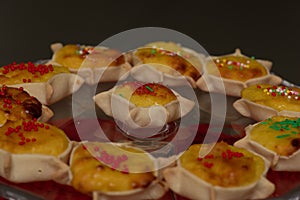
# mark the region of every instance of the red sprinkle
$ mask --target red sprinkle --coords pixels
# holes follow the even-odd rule
[[[205,162],[204,161],[203,165],[208,168],[212,168],[213,167],[213,163]]]

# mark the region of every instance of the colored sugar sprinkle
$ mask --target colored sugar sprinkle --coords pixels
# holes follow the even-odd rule
[[[299,134],[299,132],[291,129],[299,128],[300,126],[300,118],[296,118],[298,119],[296,120],[285,119],[284,121],[276,122],[273,123],[268,120],[270,122],[264,121],[259,124],[270,124],[269,128],[273,129],[274,130],[282,132],[286,131],[290,131],[288,133],[281,135],[276,136],[276,138],[285,138],[291,136],[291,134]]]
[[[233,158],[239,158],[244,157],[244,154],[240,152],[236,152],[232,151],[229,149],[225,150],[227,151],[223,151],[221,155],[224,160],[231,160]],[[215,158],[217,158],[212,154],[208,154],[210,155],[206,155],[204,158],[198,157],[197,160],[203,164],[206,168],[211,168],[213,167],[213,163],[207,161]]]
[[[83,47],[79,45],[78,44],[79,48],[80,49],[76,50],[76,54],[82,56],[82,57],[86,57],[86,55],[91,54],[93,52],[94,48],[92,47]]]
[[[149,86],[145,86],[145,88],[149,90],[151,92],[155,91]]]
[[[278,139],[289,137],[292,135],[288,134],[282,134],[284,135],[279,135],[275,137],[278,138],[280,138]]]
[[[287,97],[289,99],[294,98],[296,100],[300,100],[300,96],[299,92],[295,91],[292,89],[285,86],[276,86],[265,88],[261,88],[261,86],[259,85],[257,85],[257,88],[262,89],[264,93],[268,94],[266,95],[271,95],[275,97],[278,96]]]
[[[251,67],[249,65],[250,62],[247,61],[247,63],[233,61],[225,59],[216,59],[215,62],[218,66],[219,67],[221,68],[225,66],[225,65],[229,65],[227,66],[229,70],[237,69],[238,70],[245,70],[243,69]]]
[[[151,49],[151,54],[155,54],[156,53],[156,49]]]
[[[0,72],[2,72],[2,74],[7,74],[11,72],[12,73],[17,70],[22,71],[27,71],[35,76],[33,77],[36,78],[37,78],[44,75],[54,71],[54,67],[50,64],[49,65],[41,64],[37,65],[31,62],[25,63],[16,64],[14,61],[14,63],[1,67],[4,69]],[[33,81],[30,79],[23,79],[23,81],[24,83]]]

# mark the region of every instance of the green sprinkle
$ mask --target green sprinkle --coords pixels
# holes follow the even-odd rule
[[[259,124],[263,124],[264,125],[269,123],[265,121],[264,121],[263,121]]]
[[[155,54],[156,53],[156,49],[152,49],[151,52],[151,54]]]
[[[119,96],[124,97],[123,94],[120,93]]]
[[[281,138],[285,138],[290,136],[290,134],[282,134],[284,135],[280,135],[276,136],[276,138],[281,139]]]
[[[279,130],[282,129],[278,126],[274,124],[269,127],[270,128],[275,130]]]
[[[250,59],[255,60],[255,57],[253,56],[250,57],[252,58]]]
[[[145,86],[146,88],[147,89],[151,92],[153,92],[153,89],[149,86]]]
[[[231,70],[234,68],[232,67],[234,66],[230,65],[227,67]]]
[[[240,70],[243,70],[243,66],[240,66]]]

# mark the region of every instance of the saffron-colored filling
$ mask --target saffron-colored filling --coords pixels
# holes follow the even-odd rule
[[[272,108],[278,111],[283,111],[283,110],[300,112],[300,89],[298,88],[294,88],[283,86],[277,86],[266,84],[259,84],[257,85],[253,85],[244,89],[241,94],[242,98],[247,99],[258,104],[264,105]]]
[[[250,139],[260,144],[266,148],[282,156],[289,156],[299,150],[300,146],[300,118],[295,118],[283,116],[275,116],[265,120],[253,127],[250,134]]]
[[[240,81],[244,82],[250,79],[261,77],[267,75],[267,71],[265,67],[260,63],[254,59],[248,58],[249,57],[235,56],[223,56],[225,57],[221,57],[214,59],[213,58],[213,62],[209,62],[207,68],[208,73],[228,79]]]
[[[38,154],[58,156],[64,152],[68,148],[69,142],[68,138],[63,131],[54,126],[44,123],[38,122],[34,120],[25,121],[21,120],[14,122],[7,122],[4,126],[0,128],[0,148],[14,154]]]
[[[216,144],[208,155],[203,158],[199,158],[199,152],[202,145],[200,144],[195,144],[189,147],[189,149],[183,153],[183,154],[180,158],[180,165],[185,169],[205,181],[211,184],[216,186],[227,187],[235,187],[248,185],[255,182],[259,180],[264,172],[265,168],[264,160],[260,157],[255,155],[244,149],[237,148],[227,144],[225,142],[221,142]]]

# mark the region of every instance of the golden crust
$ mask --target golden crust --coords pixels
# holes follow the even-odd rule
[[[203,158],[199,158],[199,153],[200,145],[198,144],[194,145],[178,159],[177,166],[165,169],[163,173],[165,179],[171,190],[182,196],[192,199],[215,200],[231,200],[254,199],[264,199],[274,192],[275,188],[273,184],[266,179],[265,175],[268,169],[268,163],[256,154],[251,153],[244,149],[234,148],[224,143],[217,143],[209,154]]]
[[[75,74],[71,74],[67,68],[59,66],[55,66],[50,64],[42,65],[37,65],[29,62],[26,64],[23,63],[19,64],[15,64],[4,66],[4,69],[0,73],[0,84],[18,88],[21,87],[31,95],[38,99],[42,104],[47,105],[52,104],[72,93],[80,88],[84,81],[84,80]]]
[[[50,125],[34,121],[22,120],[15,122],[9,122],[0,128],[0,176],[4,177],[4,178],[13,182],[19,182],[24,183],[34,181],[39,181],[54,180],[58,182],[66,184],[68,182],[69,178],[67,162],[73,145],[69,140],[62,130]]]
[[[216,76],[220,75],[223,78],[235,80],[244,82],[250,79],[256,78],[264,76],[268,74],[267,70],[265,66],[254,59],[251,59],[247,57],[241,56],[236,56],[231,55],[227,56],[224,56],[216,58],[213,59],[213,62],[209,62],[207,68],[207,72]],[[218,67],[213,67],[209,65],[215,65]],[[217,70],[217,68],[219,72],[215,72],[214,70]]]
[[[126,82],[116,88],[114,91],[115,94],[124,97],[134,104],[135,106],[146,107],[157,105],[161,105],[163,106],[177,99],[174,93],[168,88],[160,84],[154,83],[149,83],[145,84],[140,82]]]
[[[51,125],[39,122],[32,120],[19,120],[15,122],[7,122],[0,130],[0,148],[14,154],[40,154],[57,156],[63,153],[67,149],[69,145],[69,141],[67,137],[63,131]]]
[[[65,73],[70,73],[68,69],[64,67],[60,67],[51,65],[52,64],[46,65],[42,64],[38,65],[29,62],[25,64],[24,63],[7,65],[2,68],[4,69],[0,71],[0,84],[4,85],[11,85],[27,83],[33,83],[46,82],[54,76],[58,74]]]
[[[259,179],[265,170],[265,164],[262,158],[242,149],[236,148],[225,143],[221,142],[216,144],[210,153],[203,158],[198,158],[201,145],[192,145],[180,158],[180,165],[184,168],[197,176],[203,180],[213,185],[223,187],[235,187],[247,185],[251,184]]]
[[[90,193],[94,191],[107,192],[120,192],[134,190],[140,188],[145,188],[149,186],[156,178],[153,172],[135,173],[131,173],[126,170],[126,161],[128,158],[126,154],[126,151],[129,151],[137,153],[143,153],[131,148],[121,147],[124,150],[118,150],[121,152],[125,150],[124,154],[118,156],[108,151],[102,150],[103,144],[98,146],[89,144],[81,145],[72,153],[71,167],[72,177],[71,185],[78,190],[84,193]],[[108,157],[110,156],[114,158],[124,158],[124,160],[120,161],[120,166],[113,165],[105,163],[104,159],[105,155]],[[91,147],[95,149],[96,147],[99,148],[103,160],[101,161],[96,159],[102,159],[91,155]],[[124,162],[125,164],[121,163]]]
[[[125,57],[119,51],[112,49],[96,47],[87,46],[71,44],[68,44],[59,49],[55,52],[53,57],[53,61],[63,66],[74,69],[78,69],[81,67],[100,67],[111,66],[109,67],[120,66],[126,62]],[[88,62],[90,61],[97,61],[95,62]]]
[[[128,61],[129,57],[127,55],[123,54],[117,50],[99,46],[95,47],[82,45],[77,45],[71,44],[63,46],[62,44],[58,43],[52,45],[53,54],[52,59],[49,63],[55,64],[67,67],[73,73],[77,74],[83,78],[87,84],[93,85],[102,82],[118,81],[124,79],[128,76],[131,66]]]
[[[140,64],[154,64],[153,66],[153,67],[158,68],[157,69],[167,73],[175,73],[173,72],[168,72],[171,70],[167,67],[169,67],[176,71],[176,72],[181,74],[181,75],[190,77],[195,81],[201,76],[200,72],[188,61],[184,59],[184,58],[173,52],[156,48],[141,48],[134,52],[134,56],[138,58],[140,61],[139,65]],[[159,64],[159,66],[155,65],[156,64]]]
[[[158,169],[158,162],[148,153],[140,149],[125,144],[93,142],[81,142],[73,149],[70,160],[70,185],[76,189],[84,193],[93,195],[93,199],[121,200],[130,199],[134,200],[147,199],[158,199],[162,197],[168,189],[163,182]]]
[[[283,116],[275,116],[259,123],[253,127],[250,133],[250,139],[262,145],[266,148],[277,153],[278,155],[285,156],[289,156],[291,155],[300,149],[300,133],[298,127],[300,123],[300,118],[294,118]]]
[[[270,107],[278,111],[289,110],[291,111],[300,112],[300,89],[295,87],[294,88],[283,86],[278,86],[267,84],[259,84],[251,86],[250,86],[246,88],[242,91],[242,98],[247,99],[255,103]]]
[[[204,72],[201,78],[199,78],[196,84],[200,89],[206,91],[211,92],[215,92],[225,94],[230,96],[234,96],[241,97],[241,91],[248,86],[260,83],[263,84],[272,84],[277,85],[281,83],[282,79],[275,75],[269,73],[272,63],[262,60],[253,60],[242,54],[238,48],[235,53],[218,57],[207,58],[206,63],[204,66]],[[254,64],[251,68],[249,64]],[[226,60],[230,58],[232,60]]]
[[[270,118],[252,125],[250,125],[245,128],[246,136],[240,140],[235,143],[234,146],[247,149],[257,153],[263,156],[270,162],[270,166],[273,170],[278,171],[299,171],[300,154],[299,145],[299,129],[295,126],[298,126],[299,122],[299,117],[291,117],[284,115],[280,115],[278,116],[274,116]]]
[[[135,105],[129,101],[132,90],[129,89],[130,93],[124,93],[124,97],[118,93],[114,92],[118,86],[115,87],[107,91],[102,92],[94,96],[94,100],[97,105],[108,115],[113,117],[126,125],[126,126],[134,129],[143,127],[154,128],[161,127],[167,123],[178,119],[184,116],[193,109],[195,103],[175,93],[176,99],[164,105],[155,104],[151,106],[145,107],[140,107]],[[152,105],[153,101],[150,101],[148,103]],[[159,103],[165,103],[165,100]],[[144,98],[144,95],[140,100]],[[155,97],[153,100],[155,101]],[[170,98],[173,99],[173,97]]]

